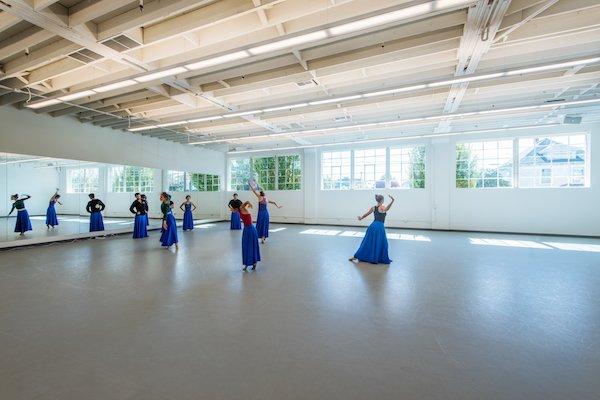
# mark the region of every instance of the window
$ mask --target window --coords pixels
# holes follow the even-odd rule
[[[299,155],[292,155],[288,156],[277,156],[277,184],[278,190],[299,190],[301,183],[301,163]]]
[[[230,159],[230,175],[229,186],[230,190],[236,191],[249,190],[249,181],[251,174],[251,161],[250,157],[245,159]]]
[[[385,147],[380,149],[356,150],[354,152],[354,170],[353,189],[371,189],[380,188],[382,189],[386,187],[386,151]]]
[[[148,168],[128,166],[114,166],[109,168],[109,175],[110,191],[115,192],[152,192],[154,189],[154,174],[152,169]]]
[[[198,173],[187,173],[188,183],[187,188],[188,186],[188,190],[193,191],[205,191],[206,185],[206,179],[207,175]]]
[[[276,177],[275,162],[275,157],[266,157],[262,158],[252,158],[252,165],[253,171],[255,175],[254,177],[259,185],[264,190],[275,190],[276,188],[275,175]]]
[[[321,167],[322,190],[350,189],[351,185],[351,151],[341,151],[339,152],[322,152]]]
[[[173,192],[182,192],[186,190],[185,179],[185,172],[179,171],[167,171],[167,181],[168,191]]]
[[[519,138],[519,186],[526,188],[555,187],[577,187],[586,186],[587,138],[586,134],[567,135],[529,138]]]
[[[78,168],[76,169],[68,169],[66,174],[67,186],[67,193],[92,193],[98,191],[99,187],[99,168]]]
[[[513,187],[513,140],[501,140],[478,142],[462,143],[456,144],[456,188],[484,188]]]
[[[219,191],[220,187],[220,180],[218,175],[205,175],[206,181],[206,191]]]
[[[410,146],[412,147],[390,148],[390,175],[389,188],[425,188],[425,161],[426,151],[425,146]]]
[[[249,190],[249,181],[251,177],[255,179],[261,188],[265,190],[299,190],[301,183],[301,164],[300,155],[295,155],[279,156],[239,159],[231,159],[229,164],[230,168],[229,190],[235,191],[242,190]],[[216,178],[218,183],[218,175]]]

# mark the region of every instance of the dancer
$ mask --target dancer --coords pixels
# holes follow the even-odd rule
[[[377,205],[371,208],[363,215],[358,217],[359,221],[365,218],[372,213],[374,213],[374,220],[369,226],[359,248],[350,261],[362,261],[374,264],[389,264],[393,261],[389,259],[388,252],[388,243],[384,225],[387,211],[390,209],[395,200],[392,196],[389,196],[391,200],[387,206],[383,203],[384,197],[378,193],[375,197]]]
[[[259,208],[257,216],[256,228],[259,236],[261,239],[261,243],[265,243],[266,239],[269,235],[269,220],[270,218],[267,206],[267,204],[272,204],[279,208],[283,208],[275,202],[267,199],[264,191],[257,192],[255,188],[256,184],[253,185],[251,185],[251,189],[258,199],[259,204]]]
[[[90,225],[89,232],[104,231],[103,217],[101,212],[106,208],[105,204],[99,199],[95,198],[95,194],[91,193],[89,195],[90,200],[86,206],[86,210],[90,215]]]
[[[193,230],[194,226],[193,216],[193,212],[197,208],[193,202],[191,202],[191,198],[190,194],[185,196],[186,201],[180,205],[180,210],[184,211],[183,220],[183,231],[189,230]]]
[[[59,224],[55,207],[56,202],[60,205],[63,205],[59,200],[61,196],[58,193],[59,189],[57,187],[55,194],[53,194],[49,201],[49,205],[47,209],[46,217],[46,221],[47,229],[53,228]]]
[[[248,208],[252,208],[252,204],[248,200],[239,207],[239,212],[244,225],[242,236],[242,257],[244,266],[243,270],[246,271],[248,266],[252,265],[252,270],[256,270],[256,264],[261,260],[260,255],[260,248],[258,244],[258,234],[256,229],[252,223],[252,217],[248,209]]]
[[[17,209],[17,216],[15,225],[14,232],[19,232],[22,237],[26,231],[31,231],[32,229],[31,223],[28,212],[25,208],[24,202],[32,197],[28,195],[24,195],[25,197],[19,199],[19,194],[15,194],[11,196],[11,201],[13,201],[12,207],[8,215],[11,215],[14,210]]]
[[[135,193],[135,200],[131,205],[129,210],[135,215],[134,224],[133,239],[148,237],[147,228],[147,209],[145,204],[143,203],[142,198],[140,193]]]
[[[172,205],[171,196],[165,192],[162,192],[160,196],[161,206],[161,211],[163,215],[162,223],[162,227],[160,241],[163,246],[168,249],[174,244],[177,250],[179,249],[178,244],[177,228],[176,221],[173,215],[171,204]]]
[[[144,205],[146,213],[145,215],[146,221],[146,226],[149,226],[149,206],[147,200],[147,198],[145,194],[141,194],[141,200]]]
[[[242,203],[238,198],[238,193],[233,193],[233,199],[228,203],[228,207],[231,213],[230,230],[241,230],[240,208]]]

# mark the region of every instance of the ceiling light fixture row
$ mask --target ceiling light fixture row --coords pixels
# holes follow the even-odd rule
[[[471,4],[474,0],[436,0],[429,3],[420,4],[358,20],[309,33],[301,34],[284,39],[245,49],[184,65],[146,74],[138,77],[104,85],[99,87],[46,100],[27,104],[26,107],[37,109],[89,96],[114,90],[171,76],[175,76],[182,73],[207,68],[271,52],[293,48],[293,47],[347,34],[410,18]]]
[[[445,119],[461,118],[475,116],[481,116],[505,113],[545,109],[566,106],[581,105],[600,104],[600,97],[595,99],[579,100],[558,102],[546,103],[538,105],[496,109],[450,114],[444,114],[432,116],[406,119],[402,119],[380,122],[358,124],[335,127],[288,132],[274,133],[259,135],[219,139],[191,142],[187,145],[201,145],[249,140],[315,133],[325,133],[334,131],[351,130],[358,130],[366,128],[370,128],[379,127],[383,128],[395,125],[431,121],[437,121]]]

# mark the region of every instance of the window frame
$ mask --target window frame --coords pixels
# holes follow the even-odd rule
[[[101,181],[100,167],[73,167],[71,168],[67,168],[65,172],[66,193],[71,194],[90,193],[94,193],[100,191]],[[82,191],[73,191],[72,188],[73,187],[70,181],[69,172],[78,170],[83,170],[81,171],[94,170],[97,175],[97,181],[96,185],[92,188],[90,186],[86,186],[87,184],[87,175],[84,171],[84,182],[82,185]]]
[[[516,160],[518,156],[515,149],[515,137],[496,137],[492,138],[483,138],[467,140],[461,140],[453,142],[453,148],[452,146],[454,165],[453,171],[454,189],[459,190],[493,190],[498,189],[502,190],[518,188],[517,184],[518,174],[517,176]],[[474,187],[461,187],[457,186],[458,180],[456,176],[457,172],[459,169],[457,163],[459,159],[457,157],[457,146],[461,144],[481,143],[490,142],[500,142],[503,141],[511,141],[512,161],[512,173],[511,175],[512,185],[508,186],[499,186],[500,177],[495,178],[498,182],[498,186],[490,186]],[[497,171],[499,176],[500,167],[496,167]],[[485,178],[481,178],[482,181],[485,181]]]
[[[254,175],[257,179],[258,183],[266,190],[273,191],[297,191],[302,190],[303,184],[303,169],[304,171],[303,156],[301,153],[286,153],[268,156],[244,157],[234,157],[228,159],[227,172],[228,181],[227,184],[227,190],[233,192],[250,190],[249,186],[247,182],[240,181],[236,176],[234,180],[232,165],[233,162],[239,162],[243,160],[249,164],[248,179]],[[281,188],[279,179],[280,177],[279,162],[280,158],[286,158],[288,157],[298,157],[299,166],[298,171],[298,188],[295,189]],[[272,174],[273,186],[269,186],[265,187],[265,185],[259,174],[255,169],[255,160],[264,159],[273,158],[273,166],[272,173],[267,173],[267,176]]]

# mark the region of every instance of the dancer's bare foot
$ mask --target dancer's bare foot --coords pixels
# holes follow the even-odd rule
[[[256,264],[253,264],[252,270],[256,270]]]
[[[350,256],[349,261],[354,262],[358,261],[359,260],[355,257],[351,257]]]

